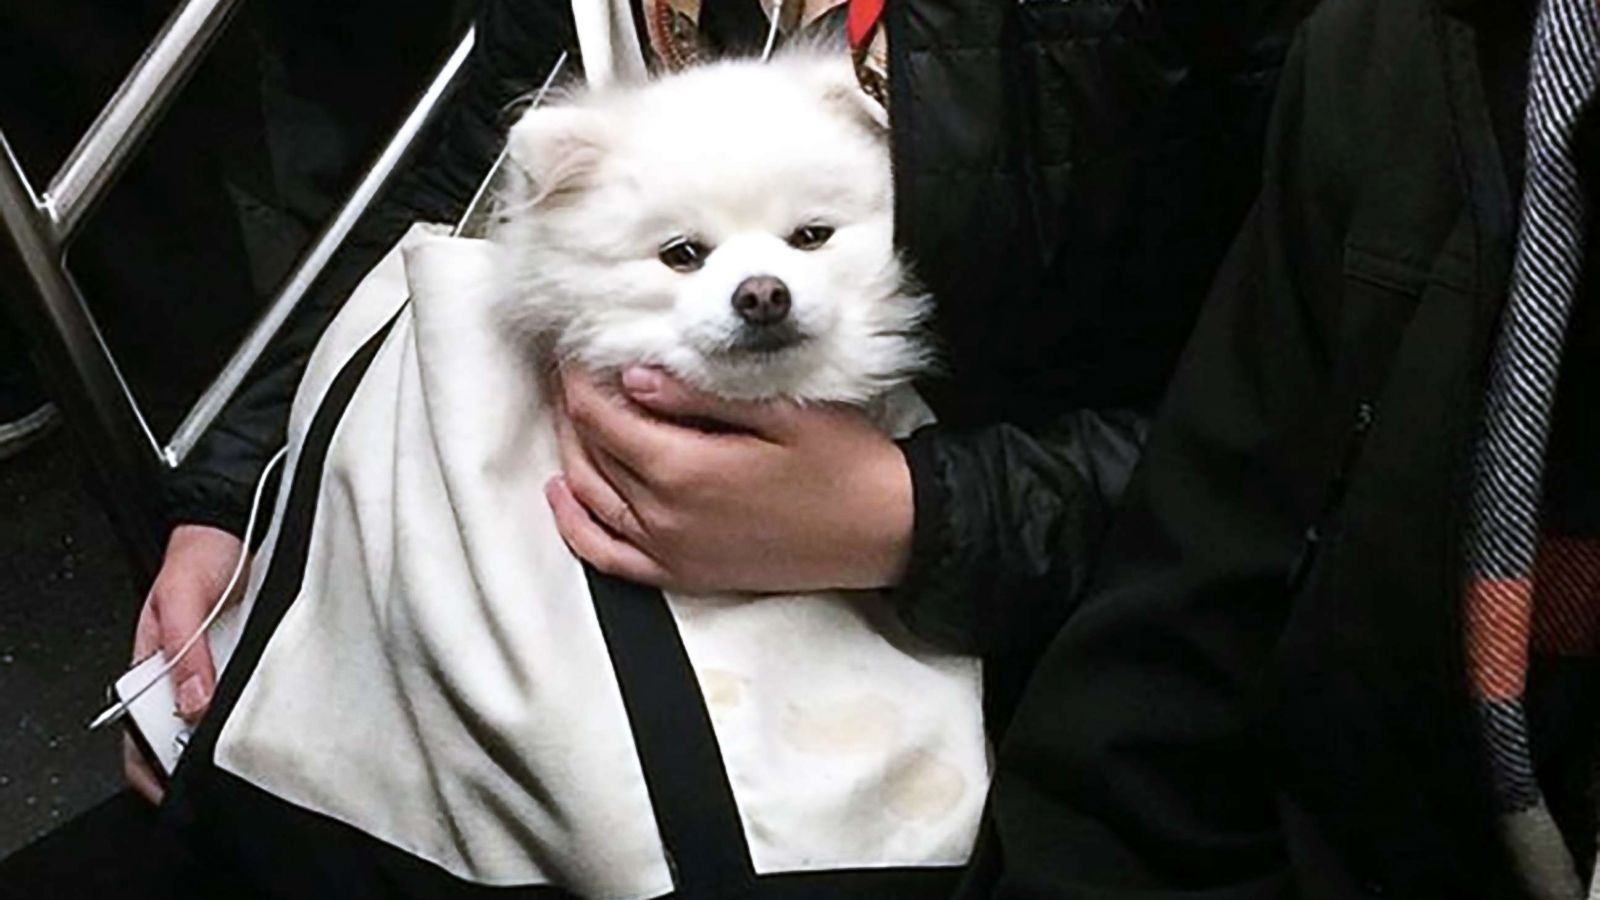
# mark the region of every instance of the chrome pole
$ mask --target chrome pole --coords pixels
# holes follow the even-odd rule
[[[174,93],[187,79],[237,5],[239,0],[187,0],[173,13],[61,167],[41,199],[52,226],[52,237],[63,247],[77,229],[87,213],[121,172],[128,158],[167,107]]]
[[[178,466],[243,384],[245,377],[321,274],[330,260],[404,159],[471,52],[475,42],[475,31],[469,29],[377,158],[312,245],[229,361],[182,421],[160,455],[168,466]]]
[[[60,246],[55,240],[51,221],[0,130],[0,226],[12,240],[0,242],[0,299],[7,301],[14,320],[24,331],[43,378],[79,441],[101,499],[141,576],[154,576],[164,536],[159,498],[160,469],[155,445],[93,319],[63,267]]]

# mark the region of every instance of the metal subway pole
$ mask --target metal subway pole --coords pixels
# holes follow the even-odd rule
[[[474,32],[466,33],[380,155],[311,248],[243,343],[164,448],[151,432],[64,265],[65,252],[74,234],[115,180],[238,5],[238,0],[186,0],[171,16],[43,193],[36,192],[0,135],[0,226],[12,240],[0,242],[0,291],[30,343],[50,392],[58,400],[89,464],[93,480],[137,571],[148,582],[158,569],[164,536],[159,497],[161,475],[180,463],[245,380],[247,374],[359,219],[406,157],[418,134],[442,101],[474,46]]]
[[[61,410],[88,463],[92,482],[143,584],[153,578],[159,563],[163,536],[159,494],[161,467],[143,422],[104,345],[100,333],[62,265],[61,249],[54,239],[54,227],[0,131],[0,224],[12,239],[0,242],[0,298],[28,341],[42,378]]]
[[[138,148],[205,54],[238,5],[238,0],[187,0],[174,11],[62,165],[40,200],[53,225],[52,232],[58,244],[64,247],[88,213],[120,175],[130,155]]]
[[[302,258],[212,384],[194,404],[160,453],[166,465],[179,466],[245,382],[247,376],[303,299],[307,295],[358,222],[408,157],[417,139],[447,95],[475,45],[475,30],[468,29],[386,144]]]
[[[66,248],[77,228],[110,187],[239,4],[237,0],[187,0],[177,7],[79,142],[43,194],[36,192],[0,132],[0,224],[11,240],[0,242],[0,293],[28,341],[43,380],[62,411],[88,465],[91,482],[122,541],[137,575],[147,583],[157,571],[165,533],[159,498],[162,471],[160,450],[65,267]]]

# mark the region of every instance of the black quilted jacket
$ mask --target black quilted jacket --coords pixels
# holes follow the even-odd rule
[[[1103,528],[1104,514],[1137,460],[1145,415],[1158,400],[1212,274],[1257,187],[1260,140],[1277,71],[1301,0],[893,0],[887,8],[899,233],[920,277],[935,295],[949,375],[924,387],[944,423],[905,442],[917,498],[914,560],[903,592],[907,620],[931,639],[990,655],[998,713],[1042,643],[1067,613]],[[172,520],[241,529],[252,482],[284,436],[286,413],[299,373],[324,324],[361,277],[414,219],[453,220],[498,152],[510,100],[538,86],[561,50],[574,44],[565,0],[487,0],[479,16],[480,41],[467,78],[407,172],[367,217],[268,357],[167,489]],[[754,0],[708,2],[704,32],[731,48],[760,16]]]

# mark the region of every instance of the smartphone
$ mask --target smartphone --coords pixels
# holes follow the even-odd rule
[[[168,673],[132,701],[123,720],[124,727],[155,773],[165,782],[175,768],[193,733],[192,726],[176,714],[176,697],[172,674]],[[166,661],[165,655],[158,652],[133,667],[118,678],[112,688],[117,702],[125,702],[160,672]]]

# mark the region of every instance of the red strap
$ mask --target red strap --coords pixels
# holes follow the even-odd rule
[[[854,49],[859,49],[867,43],[882,17],[886,0],[849,0],[847,15],[847,33],[850,46]]]

